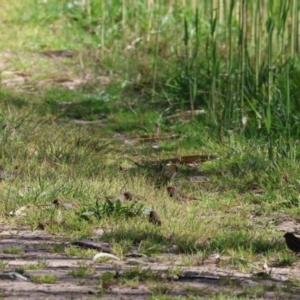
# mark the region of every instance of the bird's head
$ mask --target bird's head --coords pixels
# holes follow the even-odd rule
[[[61,199],[57,198],[58,199],[53,200],[53,204],[57,205],[58,206],[62,204],[62,203]]]
[[[132,193],[130,192],[125,192],[124,195],[125,199],[128,200],[132,200]]]
[[[167,192],[168,192],[170,197],[172,197],[174,195],[175,189],[175,188],[170,186],[168,187],[167,188]]]

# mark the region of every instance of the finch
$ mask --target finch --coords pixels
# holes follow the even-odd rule
[[[133,195],[132,194],[131,192],[125,192],[125,193],[115,196],[104,196],[105,200],[108,200],[114,203],[117,202],[118,199],[120,202],[124,202],[126,200],[132,200]]]
[[[293,233],[285,233],[284,237],[285,239],[286,244],[289,249],[296,253],[299,253],[300,251],[300,238],[296,237]]]
[[[152,211],[154,210],[150,211],[149,218],[149,222],[159,226],[163,225],[162,224],[160,218],[156,211]]]
[[[126,192],[122,195],[124,195],[125,200],[132,200],[133,195],[132,194],[131,192]]]
[[[54,204],[58,207],[59,207],[69,210],[75,209],[79,207],[80,205],[76,203],[77,204],[68,203],[64,203],[62,199],[56,198],[58,199],[53,200],[53,204]]]
[[[167,186],[167,191],[170,197],[173,198],[174,198],[179,201],[183,201],[198,200],[198,199],[192,196],[189,196],[184,194],[173,187],[169,186],[168,188]]]
[[[98,197],[98,199],[103,199],[108,200],[114,203],[118,201],[123,202],[127,200],[135,202],[141,201],[145,200],[145,198],[141,196],[134,194],[130,192],[125,192],[121,194],[116,196],[112,196]]]

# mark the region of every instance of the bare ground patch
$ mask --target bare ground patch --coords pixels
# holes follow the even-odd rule
[[[64,253],[55,251],[55,247],[62,245],[67,246],[71,245],[64,238],[48,234],[43,231],[31,231],[25,228],[18,228],[2,223],[1,227],[0,260],[5,266],[3,272],[25,269],[24,275],[29,279],[25,281],[1,278],[1,297],[9,299],[94,299],[100,297],[106,299],[147,299],[152,295],[166,294],[172,296],[185,296],[192,295],[202,297],[211,296],[218,293],[236,296],[248,295],[250,290],[267,299],[284,299],[288,298],[298,299],[297,293],[299,288],[291,285],[290,280],[298,281],[300,276],[297,267],[271,267],[270,273],[256,271],[247,274],[227,268],[219,267],[229,258],[223,257],[211,257],[202,261],[198,261],[196,266],[184,266],[181,255],[171,254],[155,255],[146,260],[147,264],[139,267],[129,265],[125,263],[117,265],[109,262],[101,262],[93,263],[92,258],[74,257],[68,256]],[[161,281],[144,280],[133,286],[129,283],[116,281],[106,286],[100,283],[99,279],[106,271],[115,274],[121,274],[133,268],[138,268],[142,271],[149,270],[161,275]],[[69,275],[80,268],[80,264],[93,268],[93,273],[78,277]],[[31,280],[41,275],[50,275],[57,278],[56,283],[36,283]],[[42,260],[45,266],[38,270],[26,270],[27,265],[37,265]],[[20,253],[16,254],[7,253],[6,249],[19,249]],[[170,270],[177,270],[177,274],[171,274]],[[269,275],[264,278],[264,273]],[[288,293],[284,293],[284,287]],[[264,287],[259,289],[260,285]]]

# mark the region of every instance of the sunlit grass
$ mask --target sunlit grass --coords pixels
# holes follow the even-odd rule
[[[13,73],[4,71],[21,71],[26,80],[21,85],[13,84],[9,90],[1,86],[0,100],[0,164],[8,175],[3,178],[0,187],[0,215],[5,218],[25,205],[30,204],[23,217],[9,217],[21,226],[28,225],[33,229],[42,228],[53,235],[60,235],[69,240],[94,237],[94,227],[103,228],[102,241],[111,242],[113,251],[122,259],[135,248],[138,253],[152,256],[168,252],[174,255],[181,255],[181,266],[197,266],[214,254],[227,258],[218,262],[218,267],[248,273],[261,268],[265,261],[273,260],[275,268],[297,264],[295,257],[286,249],[281,231],[276,227],[281,223],[280,213],[294,218],[298,216],[299,196],[298,89],[299,85],[298,38],[296,26],[299,16],[299,8],[295,0],[288,7],[285,0],[271,1],[252,0],[244,7],[237,1],[215,1],[199,3],[193,0],[184,6],[185,1],[140,1],[138,6],[135,1],[102,1],[101,5],[96,1],[85,1],[82,7],[72,2],[27,0],[17,4],[6,0],[0,13],[0,18],[5,21],[0,30],[2,42],[0,47],[1,79],[13,78]],[[132,214],[121,205],[117,216],[104,211],[96,211],[97,202],[109,195],[118,195],[128,190],[141,197],[144,207],[157,211],[162,221],[162,227],[152,226],[146,214]],[[178,175],[172,180],[160,183],[155,168],[147,168],[150,161],[193,154],[216,155],[218,159],[191,166],[179,166]],[[136,288],[141,278],[154,280],[153,275],[136,268],[120,276],[119,281]],[[170,198],[166,191],[166,185],[172,185],[196,197],[200,200],[180,203]],[[56,246],[53,251],[62,252],[71,257],[91,258],[97,251],[70,247]],[[151,286],[152,299],[167,299],[173,288],[169,283]],[[45,50],[57,50],[68,49],[76,52],[73,58],[50,58],[38,52]],[[175,117],[170,120],[165,117],[187,109],[205,109],[204,113],[189,119]],[[139,136],[179,135],[178,139],[143,143],[133,140]],[[82,207],[77,211],[59,210],[51,202],[60,197],[66,202],[77,203]],[[72,90],[59,86],[61,82],[42,83],[52,78],[73,81],[78,78],[83,81]],[[87,266],[82,265],[68,274],[77,278],[91,273]],[[36,282],[53,283],[57,281],[56,277],[39,276],[32,279]],[[99,279],[104,286],[116,281],[115,275],[107,274]],[[209,180],[203,182],[190,182],[188,176],[192,174],[204,176]],[[16,247],[3,249],[5,254],[20,254],[23,249]],[[236,286],[237,282],[228,277],[222,281],[225,286]],[[24,266],[32,270],[47,267],[42,263]],[[263,286],[254,292],[261,297],[270,288]],[[93,217],[81,217],[82,211],[93,211]],[[92,124],[75,124],[74,120],[100,122]],[[216,295],[214,299],[226,299],[226,295]],[[186,292],[196,292],[191,287]]]
[[[121,140],[105,146],[108,140],[101,142],[101,131],[96,128],[94,134],[88,133],[91,128],[72,125],[58,125],[54,123],[40,122],[41,115],[33,111],[29,118],[30,107],[20,110],[11,106],[9,111],[3,106],[3,120],[7,126],[2,134],[2,154],[3,168],[9,173],[18,165],[16,178],[6,178],[1,185],[1,194],[4,200],[0,208],[2,214],[7,214],[26,204],[31,204],[27,211],[27,217],[17,221],[35,226],[42,223],[47,231],[56,234],[65,234],[71,237],[88,237],[92,234],[93,226],[100,226],[111,229],[104,233],[102,240],[124,247],[123,253],[127,253],[133,245],[138,245],[141,253],[153,254],[165,251],[176,244],[175,252],[188,253],[202,252],[208,254],[217,253],[239,257],[247,252],[246,259],[251,261],[255,255],[273,253],[286,250],[283,243],[273,243],[272,239],[282,235],[272,227],[265,227],[264,217],[276,213],[276,208],[285,203],[285,213],[293,215],[298,207],[285,200],[295,193],[287,188],[287,183],[281,177],[284,172],[289,174],[289,181],[296,184],[297,164],[290,165],[286,163],[273,167],[271,162],[264,159],[263,147],[258,143],[256,147],[242,140],[234,139],[235,148],[231,151],[230,142],[215,146],[212,139],[207,134],[202,136],[204,146],[200,153],[218,154],[219,160],[203,163],[197,170],[206,173],[209,178],[209,182],[193,183],[188,181],[186,176],[192,169],[179,166],[179,176],[169,183],[199,198],[201,200],[180,203],[170,199],[166,191],[166,186],[155,187],[155,172],[148,173],[141,167],[136,166],[132,161],[148,157],[142,154],[147,148],[150,152],[151,144],[128,146]],[[132,217],[116,218],[107,214],[86,218],[80,217],[80,212],[91,210],[100,197],[121,193],[122,188],[143,198],[144,206],[156,210],[161,217],[163,226],[158,228],[149,223],[147,216],[140,215]],[[59,212],[52,203],[53,199],[60,197],[67,202],[79,203],[81,207],[79,211],[62,211],[58,220]],[[194,152],[178,149],[174,151],[152,152],[153,158],[174,156]],[[82,256],[81,250],[72,247],[67,250],[69,255]],[[135,172],[118,170],[120,165],[128,165]],[[263,194],[257,196],[250,193],[258,188],[263,189]],[[239,266],[233,261],[225,266]],[[256,214],[258,207],[264,214]],[[268,168],[273,171],[264,174]],[[23,118],[22,126],[17,126]],[[274,199],[274,189],[277,194]]]

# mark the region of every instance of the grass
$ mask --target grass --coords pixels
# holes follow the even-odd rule
[[[43,283],[53,284],[57,283],[58,279],[56,276],[50,275],[33,275],[35,276],[31,276],[31,280],[32,282],[36,283],[45,284]]]
[[[24,250],[20,247],[8,247],[3,249],[3,253],[8,254],[21,254],[23,251]]]
[[[92,237],[95,225],[104,229],[101,241],[112,243],[114,252],[122,258],[133,249],[151,256],[167,252],[181,255],[181,264],[187,266],[197,266],[205,259],[214,254],[231,258],[218,262],[219,267],[249,272],[274,257],[276,267],[298,265],[298,261],[287,249],[278,226],[282,223],[282,213],[294,219],[298,215],[299,197],[299,166],[298,119],[299,70],[297,32],[299,9],[296,0],[288,7],[285,0],[269,1],[251,0],[245,8],[234,1],[225,1],[222,7],[217,0],[205,5],[192,1],[186,6],[180,0],[168,5],[164,2],[142,2],[133,10],[132,1],[104,3],[102,8],[93,1],[87,1],[84,6],[56,1],[24,1],[17,7],[12,1],[6,0],[0,16],[5,22],[0,30],[3,42],[0,51],[1,79],[12,85],[8,87],[2,82],[0,93],[0,166],[6,171],[0,187],[0,217],[6,219],[10,212],[30,203],[25,217],[13,218],[19,226],[42,227],[49,233],[62,235],[71,240]],[[150,163],[162,159],[196,154],[215,155],[219,158],[191,166],[180,166],[176,178],[162,180],[161,175]],[[173,185],[201,200],[181,203],[169,198],[166,191],[167,185]],[[144,200],[121,204],[106,202],[103,198],[109,195],[118,195],[128,190]],[[53,251],[64,251],[69,256],[92,257],[97,251],[57,245]],[[73,58],[50,58],[39,52],[58,49],[69,49],[76,52]],[[57,197],[68,203],[80,203],[79,210],[59,210],[51,203]],[[145,208],[156,210],[161,217],[162,227],[154,226],[143,213]],[[139,272],[122,275],[128,285],[135,286],[143,274]],[[178,135],[176,139],[142,142],[139,137]],[[169,117],[179,111],[193,110],[193,118]],[[187,176],[204,175],[210,180],[203,182],[190,182]],[[153,294],[167,294],[170,287],[162,285],[153,290]],[[80,265],[71,275],[81,277],[89,271]],[[19,254],[22,248],[5,249],[6,253]],[[237,283],[229,278],[223,283],[230,286]],[[78,124],[78,120],[100,122]],[[195,115],[198,109],[204,109],[206,113]],[[81,215],[85,212],[93,212],[89,217]],[[100,280],[114,282],[115,278]],[[214,299],[226,299],[221,296],[216,295]],[[168,299],[161,295],[156,299]],[[22,26],[22,36],[18,35]]]
[[[88,258],[96,254],[96,251],[94,250],[88,249],[84,249],[78,248],[74,246],[71,246],[65,249],[65,253],[66,255],[71,257],[75,256],[84,258]]]
[[[93,274],[94,272],[93,268],[90,268],[92,267],[85,264],[87,263],[79,262],[78,264],[78,268],[70,271],[68,274],[69,276],[78,277],[83,277],[87,275]]]
[[[166,295],[170,294],[173,288],[173,285],[169,283],[159,283],[150,287],[149,289],[152,295]]]
[[[139,267],[132,267],[129,269],[125,270],[122,272],[117,271],[113,273],[111,272],[104,272],[99,278],[99,282],[101,286],[104,291],[115,285],[125,286],[134,289],[138,288],[140,284],[146,284],[149,288],[151,294],[164,294],[168,292],[171,285],[168,283],[162,283],[162,275],[161,277],[162,272],[158,271],[154,271],[150,269],[143,269]]]
[[[206,294],[208,289],[207,287],[201,288],[195,286],[191,286],[188,285],[184,286],[183,285],[183,290],[187,293],[191,295],[196,294]]]
[[[0,270],[4,270],[5,268],[8,264],[8,263],[2,260],[0,262]]]
[[[261,231],[266,215],[276,215],[276,211],[291,197],[297,198],[296,191],[288,189],[289,183],[282,180],[282,174],[289,173],[289,182],[296,184],[297,164],[291,164],[286,160],[275,166],[263,158],[263,149],[233,137],[226,143],[217,146],[204,131],[202,139],[207,141],[201,152],[216,154],[222,159],[205,163],[199,167],[200,171],[209,174],[210,181],[202,184],[191,184],[185,178],[185,174],[192,171],[184,167],[175,182],[187,193],[191,192],[202,200],[181,204],[169,199],[164,187],[156,189],[154,179],[142,168],[136,167],[131,163],[132,159],[139,159],[135,153],[142,153],[148,150],[152,158],[195,153],[195,149],[181,149],[159,153],[151,153],[151,145],[139,145],[125,149],[122,141],[116,141],[104,147],[108,141],[103,142],[97,137],[101,130],[92,127],[93,134],[88,134],[89,128],[74,125],[62,126],[49,122],[51,115],[41,122],[39,112],[33,112],[29,117],[30,107],[20,110],[11,105],[3,110],[8,126],[3,133],[6,139],[2,149],[3,168],[11,173],[15,166],[19,166],[17,178],[3,180],[1,193],[5,200],[1,208],[3,215],[30,202],[38,208],[28,212],[28,217],[17,222],[28,223],[44,221],[49,232],[71,234],[74,238],[80,236],[89,236],[94,225],[112,229],[105,231],[102,240],[116,243],[129,250],[131,245],[140,244],[140,251],[146,253],[163,251],[162,244],[168,248],[175,243],[179,252],[188,253],[199,251],[227,253],[231,250],[236,252],[249,250],[252,254],[285,251],[284,242],[272,243],[272,238],[280,236],[272,226]],[[117,220],[108,215],[102,219],[92,218],[88,220],[80,218],[75,211],[62,211],[63,227],[57,221],[57,211],[54,207],[47,210],[42,209],[43,205],[50,204],[53,199],[60,196],[68,202],[78,202],[88,210],[95,205],[97,195],[117,194],[125,184],[127,190],[145,198],[145,206],[155,208],[161,216],[164,226],[157,228],[148,223],[147,218],[142,216]],[[254,214],[258,207],[265,213],[251,220],[245,217],[250,214]],[[120,164],[132,166],[134,172],[117,171]],[[251,194],[251,189],[264,188],[264,194],[258,197]],[[292,215],[297,211],[297,205],[290,205],[283,210]],[[262,172],[261,162],[272,171],[259,176]],[[67,252],[73,255],[79,250],[75,248]],[[13,145],[14,153],[9,153],[4,149],[9,149]],[[24,119],[23,124],[15,129],[20,119]],[[178,217],[182,220],[184,227],[178,225]],[[23,147],[19,146],[21,142],[29,146]],[[209,219],[213,214],[215,223]],[[170,142],[159,142],[162,146]],[[235,208],[243,204],[243,209]],[[12,158],[15,163],[10,167]]]
[[[36,264],[27,264],[23,266],[23,269],[26,270],[42,270],[46,268],[48,264],[46,260],[41,260]]]

